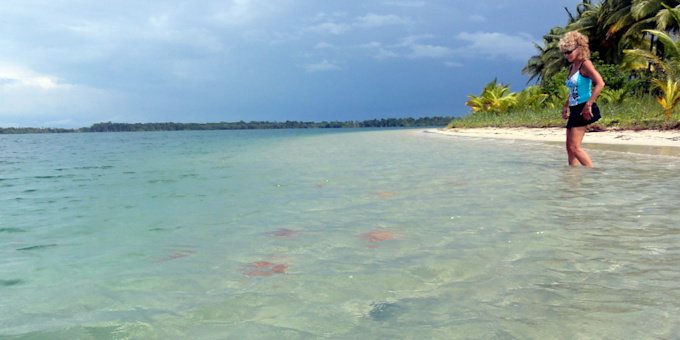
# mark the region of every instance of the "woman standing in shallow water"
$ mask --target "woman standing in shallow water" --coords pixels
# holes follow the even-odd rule
[[[569,89],[569,96],[564,105],[562,111],[562,119],[568,119],[566,127],[566,146],[569,165],[574,166],[582,165],[588,167],[593,167],[592,159],[581,146],[587,125],[591,124],[601,118],[600,111],[595,102],[605,85],[603,79],[590,60],[590,51],[587,37],[576,31],[566,32],[559,42],[559,47],[565,58],[570,64],[566,84]]]

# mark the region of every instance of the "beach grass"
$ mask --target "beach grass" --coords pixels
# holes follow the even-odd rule
[[[653,97],[635,98],[619,103],[607,103],[599,104],[603,117],[596,123],[591,125],[590,129],[603,130],[665,130],[680,129],[680,114],[677,109],[670,119],[665,117],[660,107]],[[517,110],[504,113],[482,112],[475,112],[453,120],[447,127],[452,128],[471,128],[494,127],[506,128],[525,127],[532,128],[563,127],[565,122],[561,117],[561,108],[546,109],[535,110]]]

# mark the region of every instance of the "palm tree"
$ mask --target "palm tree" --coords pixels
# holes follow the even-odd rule
[[[629,36],[637,36],[639,40],[637,46],[634,45],[624,46],[623,50],[627,48],[642,48],[645,44],[651,52],[655,51],[658,56],[663,56],[664,52],[664,46],[657,41],[655,36],[648,33],[646,30],[654,29],[671,32],[677,31],[678,23],[673,19],[672,12],[667,4],[671,6],[676,6],[680,4],[680,1],[664,0],[634,0],[631,9],[631,15],[635,18],[637,22],[630,30]]]
[[[464,104],[471,108],[473,112],[487,112],[500,113],[507,112],[509,108],[517,102],[516,93],[510,92],[508,85],[498,83],[496,79],[485,86],[480,96],[468,95],[469,100]]]
[[[565,64],[564,58],[558,47],[559,40],[566,31],[577,30],[581,31],[590,37],[591,49],[599,54],[601,59],[607,63],[615,62],[620,59],[620,53],[618,48],[611,48],[610,45],[617,45],[616,40],[612,40],[604,28],[607,20],[614,20],[623,13],[627,13],[621,3],[627,3],[633,0],[617,1],[610,0],[599,4],[593,4],[591,0],[584,0],[577,6],[575,14],[565,7],[568,17],[568,23],[566,27],[553,27],[548,34],[543,37],[543,46],[535,44],[539,54],[531,57],[521,72],[530,76],[529,82],[535,79],[540,82],[553,76],[563,68]],[[610,15],[611,12],[615,12],[616,16]],[[614,11],[614,4],[618,4]]]
[[[641,45],[639,22],[631,12],[634,0],[607,0],[603,6],[606,12],[602,23],[603,27],[602,34],[599,38],[601,42],[597,48],[605,61],[610,64],[617,64],[622,60],[624,56],[622,52],[624,48],[635,48]],[[604,55],[602,51],[609,51]]]
[[[533,44],[539,52],[539,54],[531,57],[524,68],[522,70],[522,74],[529,75],[528,83],[535,79],[538,84],[544,79],[548,79],[558,72],[564,67],[564,58],[558,46],[559,40],[564,33],[564,28],[560,27],[553,27],[549,32],[549,33],[543,36],[543,47],[535,43]]]
[[[600,4],[584,3],[579,5],[579,17],[567,26],[567,30],[579,30],[589,37],[591,50],[598,53],[600,60],[607,64],[618,64],[624,57],[622,51],[627,48],[640,48],[645,42],[642,30],[655,28],[654,14],[636,15],[633,11],[635,0],[604,0]]]
[[[614,90],[615,89],[604,88],[600,94],[599,99],[606,103],[616,103],[620,104],[626,99],[627,93],[627,89],[623,88]]]
[[[633,4],[631,8],[631,14],[639,21],[653,18],[655,23],[661,23],[658,27],[659,29],[664,30],[668,27],[673,27],[677,28],[678,23],[671,20],[663,10],[675,7],[680,5],[680,1],[674,0],[633,0]]]
[[[592,51],[598,52],[604,60],[609,61],[609,55],[613,52],[605,48],[612,43],[607,40],[611,38],[607,31],[606,21],[611,19],[610,13],[612,10],[611,1],[606,1],[593,5],[591,1],[584,1],[576,7],[578,16],[574,16],[570,14],[570,21],[566,28],[566,31],[580,31],[589,37],[590,46]]]
[[[516,95],[516,101],[512,108],[519,109],[523,109],[538,110],[544,106],[547,99],[548,99],[548,95],[542,92],[540,86],[535,85],[527,87]]]
[[[659,76],[663,75],[674,78],[680,78],[680,39],[663,31],[654,29],[650,29],[642,31],[655,38],[657,42],[657,46],[652,46],[652,50],[635,49],[623,50],[628,57],[623,65],[630,69],[639,69],[646,61],[649,66],[650,71],[654,72]],[[663,15],[668,15],[676,21],[676,25],[680,23],[680,6],[673,8],[666,7],[667,12]],[[659,48],[664,52],[658,52]]]
[[[638,17],[652,17],[657,29],[672,32],[677,32],[680,24],[674,17],[673,13],[678,11],[677,6],[680,6],[680,1],[663,0],[637,0],[635,5],[632,10],[633,14]]]
[[[660,30],[643,30],[656,39],[656,50],[653,44],[650,50],[635,49],[623,51],[627,56],[624,66],[633,69],[640,69],[647,63],[647,69],[655,75],[652,82],[659,93],[657,100],[662,107],[663,111],[667,118],[670,118],[674,109],[680,102],[680,40],[674,33],[672,35]],[[676,27],[680,26],[680,5],[672,8],[665,4],[661,4],[665,9],[663,12],[659,11],[655,17],[665,17],[662,27]]]
[[[669,77],[664,81],[657,79],[653,79],[653,84],[660,90],[660,94],[657,98],[657,102],[662,106],[664,115],[669,120],[672,116],[674,108],[680,103],[680,81]]]
[[[558,43],[560,38],[566,31],[579,30],[589,37],[592,52],[597,54],[601,62],[606,64],[621,65],[630,70],[639,70],[652,77],[665,81],[667,76],[680,78],[678,47],[674,39],[680,31],[680,0],[602,0],[594,4],[592,0],[582,0],[574,12],[565,8],[569,19],[566,27],[554,27],[543,38],[542,45],[534,44],[539,53],[531,57],[521,72],[529,76],[528,84],[533,80],[542,84],[560,71],[565,65],[563,55],[559,52]],[[656,86],[660,90],[669,87]]]

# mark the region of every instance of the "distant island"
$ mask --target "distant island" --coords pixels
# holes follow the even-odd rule
[[[433,117],[376,119],[360,121],[336,121],[308,122],[296,121],[274,122],[267,121],[202,123],[180,123],[170,122],[148,123],[125,123],[103,122],[94,124],[88,127],[70,129],[58,128],[44,128],[16,127],[0,128],[0,134],[56,133],[97,132],[130,132],[155,131],[215,130],[238,130],[261,129],[302,129],[325,128],[375,128],[446,127],[455,117],[448,116],[435,116]]]

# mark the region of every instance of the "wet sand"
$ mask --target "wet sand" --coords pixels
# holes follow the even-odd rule
[[[676,156],[680,156],[680,130],[643,130],[639,131],[627,130],[609,130],[609,131],[587,132],[583,142],[584,146],[592,148],[605,148],[618,151],[657,154]],[[426,132],[461,137],[525,140],[543,142],[565,143],[565,128],[489,128],[449,129],[428,129]]]

